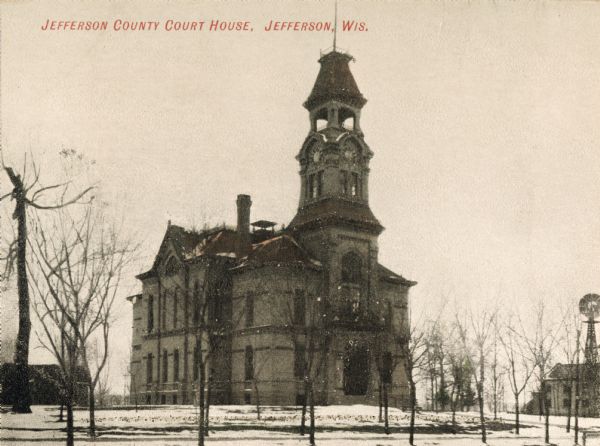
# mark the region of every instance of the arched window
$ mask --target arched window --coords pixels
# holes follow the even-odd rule
[[[173,328],[175,329],[177,328],[178,316],[178,295],[177,288],[174,292],[173,297]]]
[[[343,381],[344,393],[347,395],[366,395],[368,388],[370,373],[368,351],[365,346],[360,345],[356,342],[350,341],[346,348],[344,360],[344,372]]]
[[[168,260],[166,264],[165,270],[165,274],[168,276],[173,275],[177,273],[179,268],[179,264],[177,260],[174,256],[171,256]]]
[[[344,255],[342,259],[342,271],[341,278],[343,283],[360,284],[361,280],[362,270],[362,260],[360,256],[355,253],[351,252]]]

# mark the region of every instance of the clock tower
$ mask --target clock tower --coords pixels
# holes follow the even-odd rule
[[[294,232],[318,229],[332,226],[342,226],[377,236],[384,229],[370,210],[368,196],[369,163],[373,153],[365,142],[360,123],[361,111],[366,102],[358,87],[350,70],[349,63],[353,59],[350,55],[333,50],[320,58],[320,70],[313,88],[303,106],[309,111],[310,130],[297,157],[300,164],[300,177],[301,183],[299,209],[290,226]]]

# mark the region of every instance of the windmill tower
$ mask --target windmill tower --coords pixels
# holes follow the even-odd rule
[[[600,365],[598,361],[598,348],[595,330],[595,325],[598,321],[600,314],[600,295],[594,294],[586,294],[580,301],[579,306],[580,312],[585,318],[584,323],[588,324],[586,342],[584,352],[585,362],[583,372],[583,395],[586,395],[588,401],[590,411],[589,416],[596,416],[600,411]]]
[[[587,294],[580,300],[579,305],[580,312],[586,319],[584,323],[588,324],[585,348],[585,362],[589,364],[598,364],[598,349],[595,331],[595,324],[598,323],[598,318],[600,315],[600,295],[594,294]]]

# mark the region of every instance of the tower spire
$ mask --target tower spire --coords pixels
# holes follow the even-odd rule
[[[337,18],[338,2],[339,1],[335,0],[334,19],[334,29],[333,48],[334,53],[336,50],[337,30]]]

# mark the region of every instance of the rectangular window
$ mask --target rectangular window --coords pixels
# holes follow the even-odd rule
[[[179,379],[179,350],[175,348],[173,355],[173,381],[178,383]]]
[[[167,382],[168,378],[168,354],[167,350],[163,350],[163,355],[162,368],[163,366],[162,375],[162,380],[163,382]]]
[[[147,356],[146,381],[147,383],[151,383],[153,378],[153,355],[149,352]]]
[[[248,293],[246,294],[245,303],[245,325],[246,327],[250,327],[254,325],[254,297],[252,293]]]
[[[294,359],[294,376],[299,379],[303,379],[305,375],[305,354],[306,350],[304,345],[297,342],[295,346]]]
[[[310,174],[308,178],[308,190],[309,198],[311,198],[311,199],[316,197],[316,188],[314,174]]]
[[[251,346],[246,346],[245,351],[245,380],[250,381],[248,380],[253,380],[254,376],[254,367],[253,354],[253,350]]]
[[[306,313],[306,302],[305,297],[304,290],[295,290],[294,301],[294,325],[305,325]]]

